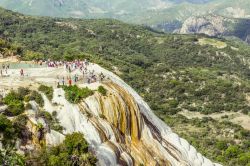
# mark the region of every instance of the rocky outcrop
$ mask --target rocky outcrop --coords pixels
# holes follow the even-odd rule
[[[196,33],[209,35],[210,36],[218,36],[224,34],[227,30],[225,26],[224,25],[225,21],[226,21],[224,17],[212,15],[208,15],[210,16],[196,17],[191,17],[186,20],[183,24],[179,32],[182,34],[196,34]]]
[[[218,37],[236,37],[248,43],[250,43],[250,33],[249,29],[250,21],[249,19],[245,19],[227,18],[222,16],[214,15],[208,15],[204,16],[193,16],[184,21],[184,22],[181,28],[177,32],[177,33],[186,34],[204,34],[209,36]]]

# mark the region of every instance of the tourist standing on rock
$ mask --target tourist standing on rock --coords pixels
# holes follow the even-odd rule
[[[73,79],[69,78],[69,86],[73,85],[72,84],[72,80]]]
[[[99,76],[101,82],[102,81],[103,81],[105,77],[103,73],[101,72]]]
[[[65,83],[65,80],[63,76],[62,80],[62,84],[64,87]]]
[[[60,86],[60,81],[58,76],[57,78],[57,88],[61,87]]]
[[[74,81],[75,83],[78,82],[78,75],[76,73],[74,76]]]
[[[20,71],[20,75],[23,76],[24,76],[24,70],[22,68]]]

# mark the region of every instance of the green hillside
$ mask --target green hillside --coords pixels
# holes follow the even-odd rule
[[[1,50],[13,50],[25,60],[42,59],[72,60],[86,58],[107,68],[116,73],[134,88],[144,98],[159,117],[173,128],[173,130],[185,138],[210,159],[232,166],[240,165],[244,166],[250,163],[249,157],[250,139],[250,131],[244,129],[240,126],[230,123],[226,116],[221,122],[210,118],[196,119],[188,119],[178,114],[182,109],[209,115],[215,112],[240,112],[249,116],[249,102],[247,97],[250,93],[250,47],[244,43],[215,39],[209,39],[205,36],[197,35],[173,35],[154,32],[144,27],[126,24],[119,21],[102,19],[96,20],[44,18],[26,16],[0,9],[0,34],[4,44],[0,45]],[[214,40],[216,44],[211,44]]]

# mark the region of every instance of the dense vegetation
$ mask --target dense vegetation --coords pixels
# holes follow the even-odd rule
[[[78,103],[83,99],[88,97],[89,96],[93,95],[94,92],[88,88],[87,87],[85,88],[79,88],[78,86],[74,85],[72,86],[63,86],[63,88],[65,92],[65,96],[68,101],[72,103]]]
[[[176,131],[178,131],[179,135],[187,139],[194,147],[198,148],[199,152],[212,159],[221,163],[225,163],[225,165],[229,165],[236,166],[240,165],[245,166],[249,166],[250,160],[250,156],[249,152],[250,148],[250,131],[244,129],[238,125],[233,124],[225,120],[221,122],[216,121],[211,118],[207,118],[199,119],[198,118],[192,119],[188,119],[181,115],[177,115],[173,116],[161,116],[162,120],[172,127]],[[227,127],[230,126],[230,128]]]
[[[42,96],[36,91],[31,90],[22,87],[15,91],[11,91],[3,98],[3,102],[0,102],[0,106],[8,105],[7,109],[0,116],[0,133],[1,145],[4,146],[0,150],[0,165],[16,165],[20,166],[29,165],[37,165],[59,166],[64,164],[69,165],[94,165],[97,161],[95,157],[90,153],[88,151],[88,144],[81,133],[74,133],[70,135],[66,135],[66,138],[63,143],[55,147],[51,147],[47,148],[42,145],[44,145],[41,140],[43,140],[46,132],[50,132],[50,130],[54,130],[62,133],[64,128],[60,124],[57,118],[57,113],[53,111],[52,116],[50,113],[43,110],[44,102]],[[35,152],[34,154],[26,153],[24,155],[20,155],[15,148],[16,142],[19,141],[21,145],[27,145],[28,141],[30,142],[34,140],[35,136],[40,142],[40,146],[44,149],[39,153]],[[24,110],[33,110],[35,114],[35,118],[44,121],[46,125],[40,123],[34,124],[37,129],[39,134],[35,135],[29,129],[27,125],[29,118],[29,114]],[[40,86],[40,90],[46,93],[44,94],[51,95],[50,87],[44,86]],[[29,101],[34,101],[38,104],[38,108],[33,108]]]
[[[23,144],[29,140],[31,139],[31,135],[26,126],[28,119],[27,115],[25,114],[25,110],[33,109],[30,103],[28,102],[33,101],[34,101],[39,105],[37,118],[41,118],[45,119],[45,120],[52,129],[55,128],[59,130],[63,130],[57,125],[59,125],[55,118],[52,118],[52,115],[47,115],[50,113],[48,113],[44,115],[42,110],[41,110],[44,104],[44,102],[41,95],[36,91],[30,90],[27,88],[20,87],[19,89],[15,91],[11,91],[3,98],[3,102],[0,105],[2,106],[6,105],[7,107],[6,109],[2,111],[2,114],[0,114],[0,121],[1,119],[0,128],[0,133],[3,134],[3,138],[2,142],[4,143],[5,147],[13,146],[17,138],[21,139]]]
[[[250,71],[249,67],[250,47],[240,42],[228,41],[217,39],[226,44],[226,48],[219,48],[209,45],[201,45],[198,40],[207,36],[185,35],[176,35],[162,34],[150,31],[145,28],[126,24],[113,20],[95,20],[36,18],[24,16],[0,9],[0,32],[2,38],[9,42],[20,46],[18,53],[25,59],[62,59],[69,60],[86,58],[107,68],[114,71],[143,96],[157,115],[163,119],[176,114],[180,111],[184,109],[191,111],[197,111],[207,114],[224,111],[239,111],[249,114],[249,104],[248,97],[250,88]],[[221,149],[216,146],[207,146],[211,138],[211,134],[207,134],[210,128],[215,129],[221,126],[226,130],[234,129],[231,123],[222,123],[212,122],[219,125],[210,125],[211,121],[201,121],[204,130],[200,130],[199,135],[203,135],[198,140],[200,144],[193,142],[191,138],[196,139],[198,135],[194,132],[184,132],[180,129],[180,125],[194,127],[196,125],[191,121],[187,121],[179,125],[175,122],[172,127],[176,132],[193,143],[197,149],[214,160],[231,165],[246,165],[247,161],[241,162],[237,160],[242,157],[247,159],[247,143],[243,142],[249,138],[248,134],[241,135],[236,139],[231,139],[231,145],[236,146],[240,152],[235,155],[224,156],[225,149]],[[78,93],[78,88],[72,94],[70,89],[66,90],[66,97],[74,102],[78,102],[81,97]],[[221,140],[226,139],[223,135],[224,133],[218,132],[217,137],[221,136]],[[179,121],[183,119],[178,116],[174,116],[175,121]],[[217,158],[214,154],[221,154],[222,158]],[[237,143],[240,139],[241,144]],[[214,153],[215,149],[218,153]]]
[[[78,166],[82,165],[86,166],[90,166],[94,165],[97,161],[97,159],[89,152],[88,151],[88,144],[86,140],[84,138],[83,134],[79,133],[72,133],[74,134],[70,134],[66,135],[65,140],[60,145],[43,149],[38,155],[34,156],[32,154],[28,160],[30,165],[31,164],[45,165],[52,166],[73,165]]]

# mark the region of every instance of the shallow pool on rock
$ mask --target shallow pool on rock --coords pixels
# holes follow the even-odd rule
[[[10,65],[10,69],[19,69],[23,68],[21,69],[34,68],[42,68],[47,66],[44,64],[42,65],[38,64],[24,63],[25,62],[16,63],[10,62],[12,63],[0,63],[0,67],[1,69],[3,65],[7,66],[5,65]]]

